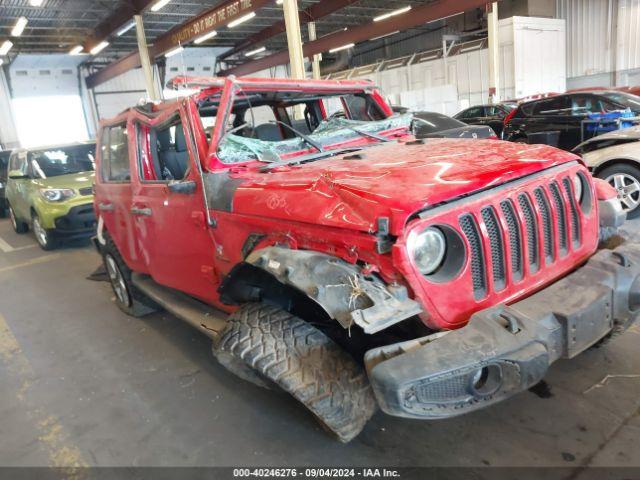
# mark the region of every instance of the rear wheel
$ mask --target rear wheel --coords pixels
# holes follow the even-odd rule
[[[357,436],[376,409],[376,403],[364,369],[347,353],[322,332],[306,322],[276,306],[258,303],[246,304],[230,317],[229,324],[213,347],[214,353],[225,367],[243,378],[261,384],[266,380],[279,386],[307,407],[327,430],[335,434],[340,441],[347,442]]]
[[[115,297],[116,304],[125,313],[131,316],[138,317],[152,313],[157,310],[155,304],[138,290],[131,282],[131,276],[132,272],[123,260],[111,238],[107,236],[106,243],[102,249],[103,262],[109,278]]]
[[[9,215],[13,228],[16,233],[21,234],[28,232],[29,227],[27,223],[22,221],[17,218],[13,209],[9,204]]]
[[[36,239],[39,245],[43,250],[48,251],[53,249],[57,246],[57,242],[51,237],[51,233],[46,229],[42,225],[41,220],[35,211],[32,215],[32,229],[34,233]]]
[[[616,189],[618,198],[627,214],[627,218],[632,219],[640,216],[640,169],[634,166],[627,164],[620,163],[609,167],[598,173],[597,177],[605,180]]]

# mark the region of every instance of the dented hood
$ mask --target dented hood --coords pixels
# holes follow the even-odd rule
[[[372,147],[361,151],[318,160],[304,165],[281,167],[270,172],[246,171],[232,174],[238,186],[231,201],[231,208],[236,213],[271,217],[286,220],[373,232],[377,230],[377,218],[388,217],[393,235],[401,232],[407,217],[418,211],[564,163],[577,160],[575,155],[544,145],[528,145],[491,140],[467,140],[435,139],[422,142],[392,142]]]

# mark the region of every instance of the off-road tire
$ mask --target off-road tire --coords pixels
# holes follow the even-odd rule
[[[318,329],[276,306],[252,302],[243,306],[229,317],[229,323],[218,341],[214,343],[214,354],[231,354],[245,365],[287,392],[307,407],[327,430],[333,433],[341,442],[348,442],[359,434],[376,409],[376,402],[364,369],[346,352]],[[238,363],[230,370],[236,374]]]
[[[617,173],[621,174],[625,174],[634,178],[638,182],[640,182],[640,169],[632,165],[621,163],[612,165],[597,173],[597,177],[606,181],[607,178]],[[627,214],[627,219],[633,219],[640,216],[640,206],[638,206],[632,210],[625,210]]]
[[[29,227],[28,223],[22,221],[17,218],[13,209],[10,204],[8,207],[9,211],[9,214],[14,231],[19,234],[23,234],[29,231]]]
[[[104,265],[108,275],[111,286],[115,296],[115,302],[120,309],[128,315],[135,317],[141,317],[159,310],[158,306],[135,287],[131,281],[132,270],[127,266],[110,236],[105,232],[104,237],[106,243],[101,249]],[[113,277],[112,265],[109,264],[112,258],[122,279],[126,292],[124,299],[119,295],[116,284],[119,280]]]

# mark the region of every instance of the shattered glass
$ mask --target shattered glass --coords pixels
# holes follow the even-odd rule
[[[273,161],[278,159],[283,154],[311,148],[303,139],[298,137],[279,141],[269,141],[245,137],[233,134],[227,134],[221,143],[218,150],[218,157],[222,162],[231,164],[254,160]],[[403,127],[410,128],[412,114],[394,115],[394,116],[378,121],[363,121],[340,118],[334,118],[322,121],[315,131],[308,136],[324,147],[337,143],[348,141],[362,136],[349,128],[355,128],[367,133],[376,133],[387,130]]]

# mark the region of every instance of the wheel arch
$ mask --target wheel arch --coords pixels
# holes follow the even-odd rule
[[[362,269],[357,265],[350,264],[336,257],[318,252],[277,247],[267,247],[253,252],[246,257],[245,262],[236,266],[223,281],[219,289],[220,298],[226,303],[235,304],[268,300],[306,319],[298,310],[303,309],[314,317],[336,320],[345,330],[356,324],[367,333],[375,333],[422,312],[420,304],[408,297],[407,289],[400,285],[389,286],[375,276],[363,274]]]
[[[627,157],[618,157],[614,158],[605,160],[592,168],[592,173],[595,177],[601,172],[606,169],[617,164],[623,164],[631,166],[636,168],[640,170],[640,159],[635,159]]]

